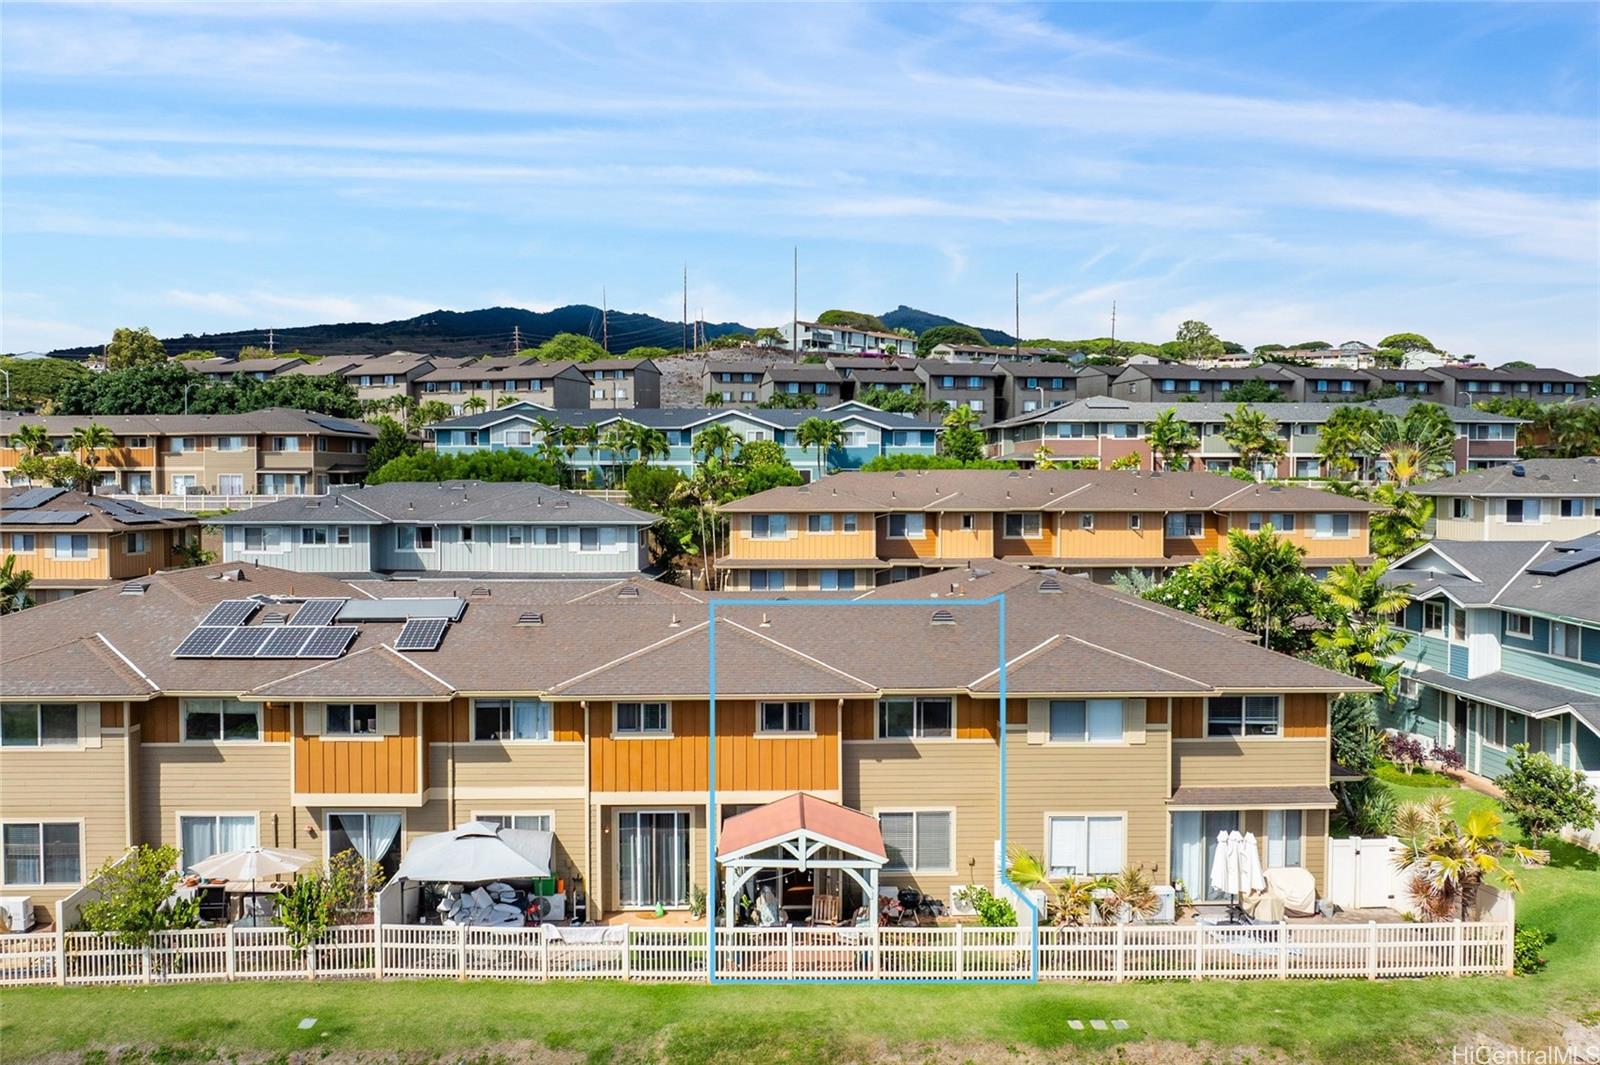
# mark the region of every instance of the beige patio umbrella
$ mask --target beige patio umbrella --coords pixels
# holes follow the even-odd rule
[[[250,880],[253,895],[256,881],[260,878],[295,872],[314,861],[314,857],[298,850],[265,848],[253,845],[242,849],[214,855],[192,866],[191,871],[202,878],[235,881]]]

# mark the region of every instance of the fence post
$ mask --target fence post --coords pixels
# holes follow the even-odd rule
[[[1114,967],[1114,983],[1122,983],[1125,977],[1126,961],[1125,957],[1126,949],[1126,925],[1119,920],[1115,927],[1114,942],[1115,946]]]
[[[1278,976],[1280,980],[1287,979],[1288,973],[1289,946],[1288,941],[1289,927],[1286,922],[1279,925],[1277,929],[1278,947]]]
[[[237,973],[237,954],[236,929],[234,925],[230,924],[225,927],[225,968],[226,978],[229,983],[235,981]]]
[[[955,926],[955,975],[957,979],[963,979],[965,974],[964,941],[964,926],[958,922]]]
[[[457,959],[458,979],[462,981],[467,979],[467,925],[463,924],[458,926],[457,945]]]
[[[141,950],[142,983],[149,986],[153,981],[153,957],[151,948],[147,943]]]
[[[305,954],[305,966],[307,980],[316,980],[317,964],[317,943],[314,939],[307,943]]]
[[[871,926],[870,945],[870,971],[873,978],[878,979],[882,972],[882,926],[875,923]]]
[[[786,963],[786,973],[790,980],[794,978],[796,971],[796,953],[795,930],[792,925],[785,925],[786,939],[785,947]]]
[[[631,923],[624,926],[624,933],[622,947],[621,978],[625,980],[631,979],[633,970],[631,952],[632,954],[632,928]]]
[[[1205,927],[1197,922],[1193,927],[1195,940],[1194,951],[1194,972],[1193,979],[1197,981],[1203,979],[1204,961],[1204,935]]]
[[[66,986],[66,963],[65,932],[58,920],[54,935],[54,954],[55,982],[57,986]]]
[[[548,980],[550,973],[550,934],[546,925],[539,925],[539,962],[541,979]]]
[[[1458,920],[1453,923],[1450,976],[1457,977],[1462,975],[1464,956],[1464,923]]]
[[[1515,967],[1515,949],[1514,940],[1515,926],[1513,921],[1507,920],[1503,926],[1504,930],[1502,939],[1503,959],[1503,967],[1506,975],[1512,975]]]
[[[1369,920],[1368,924],[1367,979],[1372,980],[1378,979],[1378,928],[1376,922]]]
[[[381,981],[385,978],[384,935],[386,926],[380,923],[376,923],[373,927],[374,957],[374,978]]]

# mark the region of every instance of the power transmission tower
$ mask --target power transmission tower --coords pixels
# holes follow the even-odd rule
[[[1020,271],[1014,275],[1014,337],[1016,358],[1020,361],[1020,352],[1021,348],[1020,339],[1021,334],[1020,327]]]
[[[791,344],[792,354],[797,354],[798,350],[798,248],[796,244],[793,251],[793,302],[791,332]]]
[[[269,356],[275,354],[275,338],[273,330],[269,329],[268,348],[269,352]]]
[[[609,355],[608,324],[608,307],[605,288],[603,286],[602,293],[602,327],[603,349]]]
[[[1116,341],[1116,322],[1117,310],[1116,301],[1114,300],[1112,305],[1111,316],[1111,342],[1109,354],[1115,356],[1117,348]]]
[[[520,326],[514,324],[512,343],[512,355],[519,354],[522,349],[520,337]]]
[[[683,271],[683,306],[682,315],[683,349],[686,354],[690,347],[687,311],[687,268],[685,264]]]

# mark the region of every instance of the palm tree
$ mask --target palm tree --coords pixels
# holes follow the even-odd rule
[[[487,409],[488,405],[487,401],[480,396],[474,395],[463,401],[461,405],[463,413],[469,414],[482,412]]]
[[[1332,603],[1362,622],[1369,622],[1374,616],[1385,617],[1394,615],[1404,609],[1409,601],[1410,584],[1387,585],[1383,582],[1389,563],[1381,559],[1366,567],[1350,562],[1333,567],[1322,583],[1323,590]]]
[[[74,430],[70,437],[69,446],[78,456],[86,471],[81,484],[82,490],[92,494],[94,486],[93,471],[98,464],[101,452],[114,449],[118,442],[114,433],[104,425],[92,422]]]
[[[721,393],[713,391],[705,394],[703,402],[705,407],[713,409],[722,407],[723,399]]]
[[[413,417],[418,427],[424,427],[450,418],[453,413],[448,403],[438,400],[428,400],[417,405],[414,412]]]
[[[979,417],[970,407],[962,406],[957,406],[944,415],[942,422],[944,429],[972,429],[979,423]]]
[[[634,431],[637,427],[633,422],[619,421],[603,432],[598,441],[597,446],[611,453],[612,464],[618,466],[627,464],[629,454],[634,450],[636,439]]]
[[[1404,420],[1386,416],[1369,430],[1364,440],[1365,451],[1386,464],[1389,479],[1401,487],[1407,487],[1417,480],[1437,476],[1454,456],[1454,431],[1443,423],[1427,418],[1413,418],[1408,415]]]
[[[1388,507],[1386,511],[1372,514],[1370,520],[1370,538],[1373,553],[1387,559],[1394,559],[1412,550],[1427,538],[1427,524],[1434,514],[1435,504],[1433,498],[1406,491],[1394,482],[1378,485],[1371,493],[1372,502]]]
[[[1171,407],[1153,420],[1148,427],[1147,438],[1154,454],[1160,458],[1163,470],[1184,470],[1190,467],[1189,453],[1200,446],[1200,441],[1192,425],[1180,417],[1176,407]]]
[[[497,409],[516,404],[523,401],[514,394],[504,394],[499,399],[496,404]]]
[[[828,453],[832,448],[841,444],[844,438],[844,429],[837,421],[815,417],[809,417],[800,423],[796,430],[796,441],[802,448],[815,448],[816,454],[817,480],[822,478]]]
[[[602,432],[597,422],[590,422],[583,425],[569,427],[567,434],[577,446],[581,446],[586,449],[589,459],[588,474],[591,480],[596,479],[595,457],[602,441]]]
[[[1053,454],[1042,441],[1033,454],[1034,468],[1042,471],[1053,470],[1058,467]]]
[[[1236,530],[1229,533],[1229,608],[1248,630],[1260,634],[1267,649],[1271,648],[1273,618],[1286,606],[1304,598],[1308,584],[1314,584],[1306,573],[1302,561],[1304,550],[1293,543],[1277,536],[1269,529],[1255,535]]]
[[[1402,841],[1394,860],[1398,869],[1409,873],[1408,888],[1426,917],[1438,920],[1452,919],[1465,920],[1482,884],[1491,880],[1515,894],[1522,890],[1515,866],[1527,868],[1548,864],[1550,852],[1508,842],[1499,836],[1503,818],[1492,808],[1477,808],[1469,813],[1464,824],[1455,820],[1450,798],[1437,793],[1424,802],[1404,803],[1395,814],[1390,832]]]
[[[711,424],[694,437],[691,449],[693,456],[707,462],[715,459],[725,463],[730,461],[737,448],[743,441],[743,437],[723,424]]]
[[[12,613],[35,605],[34,600],[28,589],[32,579],[31,571],[16,569],[16,556],[8,553],[0,567],[0,614]]]
[[[1278,424],[1263,412],[1240,403],[1235,411],[1224,417],[1223,438],[1238,454],[1243,467],[1253,472],[1260,461],[1278,459],[1286,453],[1286,444],[1278,434]]]
[[[637,465],[648,467],[653,459],[665,459],[671,455],[670,444],[665,434],[659,429],[637,425],[634,431],[635,445],[638,455]]]
[[[538,433],[540,442],[540,456],[559,469],[563,466],[561,446],[564,428],[558,421],[547,415],[540,415],[533,420],[534,431]]]
[[[54,453],[54,447],[48,432],[43,425],[21,425],[10,434],[13,447],[30,456],[43,457]]]

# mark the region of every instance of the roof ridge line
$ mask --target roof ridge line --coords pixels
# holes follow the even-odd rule
[[[870,682],[831,665],[813,656],[764,634],[758,632],[729,618],[725,617],[720,619],[733,627],[759,639],[769,642],[778,649],[840,676],[853,681],[875,691],[881,690],[881,686]]]
[[[161,687],[108,639],[102,632],[97,631],[92,635],[97,639],[119,659],[131,669],[155,691],[162,691]]]
[[[1008,670],[1014,665],[1020,664],[1035,654],[1042,651],[1062,638],[1062,633],[1054,633],[1039,644],[1022,652],[1003,664]],[[965,686],[970,690],[975,686],[998,674],[1001,670],[997,667],[971,680]]]
[[[1496,605],[1500,597],[1518,577],[1522,576],[1529,566],[1547,550],[1551,548],[1554,542],[1546,540],[1537,549],[1530,553],[1517,569],[1495,593],[1489,600],[1490,605]]]
[[[709,621],[702,621],[697,624],[644,647],[639,648],[574,676],[567,678],[549,688],[549,694],[557,694],[563,689],[618,665],[664,646],[669,645],[709,625]]]
[[[252,694],[269,685],[280,684],[341,662],[346,662],[371,652],[386,645],[378,644],[373,646],[364,648],[345,656],[320,662],[289,674],[269,680],[250,689],[243,694]]]
[[[449,689],[453,693],[459,690],[454,684],[418,663],[413,659],[387,643],[380,643],[377,647],[388,651],[403,662]]]
[[[1063,638],[1104,652],[1120,658],[1197,685],[1209,691],[1220,691],[1215,685],[1207,683],[1198,679],[1158,665],[1068,633],[1062,634]]]

